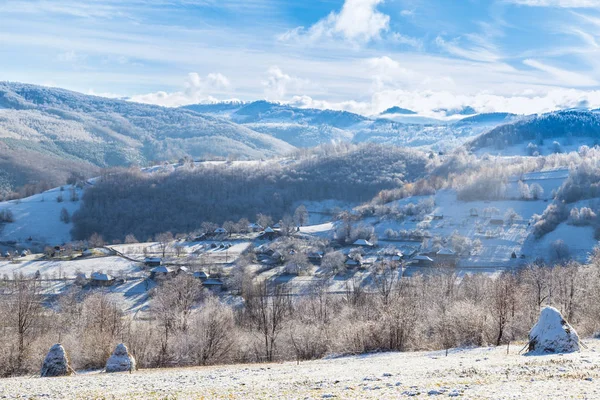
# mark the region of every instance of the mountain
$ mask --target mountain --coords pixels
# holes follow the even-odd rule
[[[413,115],[417,114],[417,113],[411,110],[398,107],[399,106],[394,106],[387,109],[381,113],[381,115],[392,114],[409,115]]]
[[[225,116],[235,123],[241,124],[255,131],[270,135],[297,147],[312,147],[324,143],[347,141],[358,143],[367,142],[402,146],[431,148],[437,150],[447,150],[459,146],[472,137],[485,132],[499,125],[510,121],[509,114],[480,114],[455,122],[444,121],[420,116],[410,110],[392,107],[384,111],[385,117],[372,119],[364,116],[344,111],[297,108],[289,105],[263,101],[235,104],[226,103],[220,108],[213,104],[199,104],[182,107],[203,114]]]
[[[526,117],[511,123],[501,125],[478,137],[468,144],[471,149],[477,151],[501,151],[506,154],[523,155],[536,152],[541,154],[571,150],[575,150],[582,145],[594,145],[600,143],[600,110],[565,110]]]
[[[440,108],[433,110],[434,112],[443,113],[448,117],[457,115],[466,116],[473,115],[477,114],[477,112],[473,107],[469,106],[462,106],[464,107],[456,108]]]
[[[16,83],[0,82],[0,148],[4,149],[0,156],[0,178],[5,189],[29,182],[36,177],[49,180],[54,184],[63,183],[65,175],[72,171],[91,173],[101,167],[125,166],[134,164],[143,165],[156,161],[177,159],[187,155],[196,158],[212,156],[226,157],[233,155],[240,158],[252,159],[286,154],[293,150],[293,146],[270,135],[260,133],[232,121],[179,108],[175,109],[86,95],[61,89]]]
[[[243,103],[236,106],[232,105],[227,108],[227,116],[233,122],[240,124],[258,132],[272,136],[297,147],[313,147],[325,143],[344,141],[352,141],[354,131],[358,125],[371,121],[366,117],[345,111],[298,108],[288,105],[261,100],[249,103]],[[196,104],[182,107],[202,114],[215,115],[215,105]]]

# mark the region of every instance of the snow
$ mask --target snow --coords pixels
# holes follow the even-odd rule
[[[102,272],[116,275],[120,274],[130,276],[143,276],[143,271],[139,264],[117,256],[104,257],[80,258],[70,260],[42,260],[32,259],[20,262],[0,261],[0,275],[6,275],[11,276],[16,273],[30,276],[39,271],[42,277],[51,277],[58,275],[72,279],[76,278],[78,273],[82,273],[89,277],[94,272]]]
[[[564,353],[579,351],[579,337],[574,329],[566,322],[561,314],[557,309],[547,306],[542,310],[538,321],[529,334],[529,354]]]
[[[141,370],[133,374],[106,374],[94,372],[58,379],[47,379],[32,377],[7,378],[2,380],[2,395],[6,398],[36,398],[59,399],[69,398],[186,399],[208,398],[215,399],[289,399],[315,399],[328,398],[379,399],[402,398],[414,395],[418,398],[443,398],[457,395],[466,398],[507,399],[576,398],[599,398],[600,388],[596,383],[600,377],[600,371],[593,366],[600,364],[600,341],[592,339],[585,341],[590,350],[565,354],[550,354],[543,357],[523,357],[518,353],[525,343],[512,343],[508,353],[506,347],[465,349],[451,349],[446,357],[444,351],[403,353],[382,353],[343,357],[332,357],[314,361],[256,364]]]
[[[122,343],[117,345],[114,351],[107,361],[105,369],[105,372],[109,373],[118,372],[133,372],[136,368],[136,363],[134,358],[129,352],[126,346]]]
[[[590,137],[573,137],[569,138],[561,138],[545,139],[543,145],[537,144],[537,150],[540,155],[549,155],[555,153],[554,144],[555,141],[560,144],[561,152],[564,153],[577,152],[581,146],[587,145],[585,146],[594,147],[597,143],[597,139]],[[514,145],[508,146],[506,148],[499,150],[493,147],[485,147],[477,149],[474,153],[479,156],[486,154],[501,156],[530,156],[527,147],[530,142],[536,143],[533,141],[526,141]]]
[[[0,241],[16,241],[20,244],[28,244],[30,236],[33,242],[56,245],[71,241],[72,222],[67,224],[60,220],[61,209],[65,208],[71,216],[80,206],[80,200],[75,202],[70,201],[70,188],[65,185],[65,190],[61,191],[57,188],[23,199],[0,202],[0,210],[9,210],[13,213],[15,222],[5,224],[0,231]],[[65,201],[60,202],[56,200],[60,194]],[[76,189],[80,199],[82,195],[81,189]]]
[[[300,227],[300,232],[303,233],[310,234],[322,237],[327,237],[332,234],[335,227],[333,222],[327,222],[322,224],[305,226]]]

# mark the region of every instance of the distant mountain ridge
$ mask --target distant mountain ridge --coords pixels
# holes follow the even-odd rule
[[[170,108],[86,95],[66,90],[18,83],[0,82],[0,145],[8,150],[0,158],[0,189],[12,187],[29,182],[38,172],[41,177],[57,185],[71,170],[89,172],[101,167],[144,165],[154,161],[177,159],[187,155],[197,158],[217,156],[222,157],[233,155],[240,158],[254,159],[286,154],[294,150],[294,146],[273,137],[240,125],[232,121],[179,108]],[[31,174],[19,173],[27,168],[34,170]],[[67,161],[63,167],[61,160]]]
[[[396,106],[394,106],[385,110],[380,114],[383,115],[392,114],[409,115],[414,115],[418,114],[414,111]]]
[[[559,139],[563,144],[573,142],[577,138],[589,139],[588,143],[592,144],[600,142],[600,110],[563,110],[539,115],[529,116],[513,122],[499,126],[472,140],[469,145],[472,149],[477,150],[486,148],[500,150],[513,146],[522,144],[524,146],[531,142],[535,146],[542,145],[545,140]]]
[[[268,134],[298,147],[311,147],[334,141],[350,141],[356,143],[368,142],[411,147],[428,147],[438,150],[447,150],[463,144],[467,140],[492,128],[499,124],[509,122],[509,116],[517,117],[504,113],[481,114],[468,117],[462,120],[452,122],[423,117],[412,111],[395,106],[385,110],[378,118],[370,118],[346,111],[303,108],[262,100],[248,103],[233,104],[225,103],[221,108],[213,104],[199,104],[182,107],[203,114],[218,115],[262,133]],[[464,108],[464,112],[475,111],[471,108]]]

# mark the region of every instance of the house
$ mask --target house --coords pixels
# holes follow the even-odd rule
[[[113,276],[103,273],[97,272],[95,272],[91,274],[90,283],[91,286],[100,287],[105,287],[113,285],[115,283],[115,279]]]
[[[145,266],[150,267],[156,267],[162,265],[162,259],[158,257],[146,257],[144,261]]]
[[[190,271],[188,267],[184,266],[179,266],[177,269],[176,273],[178,274],[182,273],[184,274],[188,274]]]
[[[193,273],[194,278],[200,279],[203,282],[209,279],[209,275],[203,271],[197,271]]]
[[[262,232],[261,232],[259,236],[263,239],[270,240],[272,240],[276,238],[277,236],[277,234],[273,228],[269,227],[268,227]]]
[[[202,282],[203,286],[210,290],[217,292],[221,291],[223,287],[224,284],[222,280],[217,278],[209,278]]]
[[[202,241],[206,239],[206,235],[205,233],[201,233],[201,234],[194,237],[192,239],[193,242],[198,242]]]
[[[435,213],[433,216],[433,220],[442,220],[444,219],[444,215],[440,213]]]
[[[434,260],[431,258],[427,256],[423,255],[416,255],[411,261],[411,265],[421,267],[432,267],[434,264]]]
[[[320,265],[322,261],[323,257],[323,253],[321,252],[316,252],[312,251],[314,252],[309,252],[307,255],[308,261],[315,265]]]
[[[151,269],[150,274],[150,279],[154,279],[158,277],[165,277],[172,276],[175,272],[175,270],[166,266],[158,266]]]
[[[352,258],[348,258],[345,262],[346,267],[350,268],[359,267],[361,266],[361,262]]]
[[[504,220],[500,218],[492,218],[489,223],[492,225],[500,226],[504,225]]]
[[[214,234],[219,235],[226,234],[228,233],[227,230],[221,227],[220,227],[216,229],[215,228]]]
[[[375,256],[370,256],[362,259],[361,263],[361,267],[369,267],[373,265],[377,262],[377,257]]]
[[[364,239],[357,239],[353,244],[353,246],[368,247],[374,247],[374,244]]]
[[[248,225],[248,230],[251,232],[259,232],[263,230],[263,227],[260,225],[256,223],[252,223]]]
[[[436,264],[438,265],[455,266],[458,258],[457,254],[452,250],[447,248],[442,248],[437,252],[436,253]]]

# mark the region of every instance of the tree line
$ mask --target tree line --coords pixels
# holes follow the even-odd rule
[[[425,275],[402,277],[393,266],[382,264],[373,269],[369,286],[350,278],[342,291],[329,293],[327,280],[316,280],[308,294],[302,296],[294,295],[286,285],[255,281],[248,271],[238,274],[240,293],[226,304],[202,288],[200,281],[184,274],[161,281],[151,294],[149,310],[142,318],[123,311],[123,306],[103,290],[84,291],[74,288],[52,301],[43,296],[39,282],[21,275],[1,284],[0,326],[4,339],[0,344],[0,376],[10,376],[37,372],[44,354],[53,343],[61,342],[68,351],[75,369],[101,368],[117,343],[125,342],[142,368],[314,359],[333,354],[359,354],[371,352],[429,350],[468,346],[502,345],[513,341],[526,340],[528,332],[535,323],[541,307],[547,305],[555,306],[583,337],[595,334],[600,328],[600,305],[595,297],[600,288],[600,252],[596,250],[588,265],[580,265],[572,262],[553,266],[532,265],[517,271],[508,271],[496,276],[477,274],[458,277],[454,268],[433,269]]]

